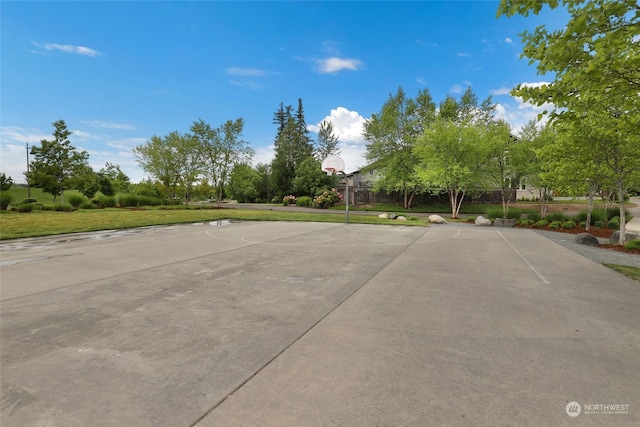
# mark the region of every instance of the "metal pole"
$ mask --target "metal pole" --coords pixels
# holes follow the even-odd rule
[[[30,191],[29,169],[29,145],[30,144],[26,143],[27,164],[27,173],[26,180],[27,182],[28,196],[29,200],[31,198]]]
[[[348,176],[345,172],[345,182],[346,188],[345,192],[346,192],[345,198],[346,204],[346,224],[350,223],[349,222],[349,189],[348,180]]]

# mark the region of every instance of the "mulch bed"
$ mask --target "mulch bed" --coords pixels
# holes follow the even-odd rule
[[[615,230],[606,228],[594,227],[592,226],[588,231],[583,227],[577,226],[570,229],[561,229],[550,230],[548,226],[538,229],[556,232],[576,235],[580,233],[587,232],[596,237],[609,239]],[[623,246],[615,244],[601,244],[597,247],[604,249],[612,250],[624,253],[640,255],[640,250],[626,250]],[[517,225],[518,228],[526,228],[537,229],[532,227],[524,227]]]

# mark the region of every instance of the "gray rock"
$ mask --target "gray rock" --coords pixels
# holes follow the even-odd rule
[[[491,226],[492,224],[491,220],[483,217],[484,216],[478,216],[475,221],[475,225],[482,226]]]
[[[395,214],[389,214],[388,217],[390,219],[396,219],[398,216]]]
[[[599,242],[597,238],[589,233],[585,232],[584,233],[580,233],[574,238],[574,242],[580,244],[592,246],[598,246]]]
[[[395,219],[398,221],[407,221],[407,217],[403,216],[399,216]]]
[[[626,241],[627,242],[640,239],[640,234],[633,232],[626,231],[625,233],[625,237]],[[619,230],[616,230],[611,236],[609,241],[613,244],[618,244],[620,241],[620,234]]]
[[[513,227],[515,226],[517,221],[514,219],[510,219],[496,218],[493,223],[494,226],[507,227]]]
[[[389,214],[387,213],[381,213],[383,214],[379,214],[378,217],[383,219],[387,219],[389,218]]]
[[[443,217],[433,214],[435,215],[430,215],[428,218],[429,223],[436,224],[445,224],[446,222],[446,221]]]

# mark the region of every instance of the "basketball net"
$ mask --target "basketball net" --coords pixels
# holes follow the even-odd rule
[[[335,172],[335,168],[327,167],[329,168],[325,168],[325,172],[326,172],[328,176],[330,176]]]

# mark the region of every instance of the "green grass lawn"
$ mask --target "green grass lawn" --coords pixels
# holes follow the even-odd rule
[[[613,264],[603,264],[610,268],[630,278],[640,282],[640,268],[633,267]]]
[[[35,211],[28,213],[20,213],[12,211],[5,211],[0,214],[0,239],[7,239],[92,231],[129,228],[168,224],[203,222],[225,219],[241,221],[290,221],[333,222],[340,223],[345,221],[344,213],[333,214],[260,210],[224,209],[171,209],[153,208],[132,210],[128,209],[113,208],[111,209],[79,210],[71,212]],[[425,226],[427,222],[411,217],[405,222],[379,218],[375,216],[351,214],[350,223]]]
[[[20,186],[12,185],[11,189],[4,191],[12,197],[12,205],[19,205],[23,200],[27,199],[30,191],[30,197],[45,205],[53,205],[54,201],[53,195],[48,193],[43,192],[41,188],[31,188],[30,190],[25,186]],[[66,190],[64,193],[65,197],[71,194],[80,194],[80,192],[76,190]],[[59,195],[56,200],[57,205],[61,203]]]

